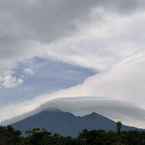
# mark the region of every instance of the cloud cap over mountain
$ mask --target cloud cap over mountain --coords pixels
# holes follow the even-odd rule
[[[58,98],[73,96],[83,97],[84,96],[95,96],[96,98],[100,97],[104,100],[116,101],[122,101],[137,107],[142,110],[145,109],[144,104],[144,94],[145,96],[144,86],[145,44],[144,26],[145,22],[145,4],[144,0],[57,0],[24,0],[26,1],[18,0],[9,1],[11,0],[0,0],[0,101],[1,107],[0,116],[1,120],[9,119],[27,112],[34,110],[48,101]],[[9,115],[9,109],[14,111]],[[130,122],[134,122],[133,118]],[[140,124],[135,125],[140,126]]]

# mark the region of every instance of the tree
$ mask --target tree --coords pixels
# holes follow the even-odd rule
[[[117,133],[120,134],[121,132],[122,124],[119,120],[116,124]]]

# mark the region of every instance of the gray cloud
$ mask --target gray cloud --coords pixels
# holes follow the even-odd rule
[[[10,84],[19,84],[19,76],[15,75],[17,64],[33,58],[37,56],[40,57],[49,57],[47,53],[53,53],[50,59],[58,59],[67,63],[71,63],[98,69],[106,70],[107,71],[116,67],[116,63],[118,63],[133,55],[134,59],[136,59],[136,54],[138,51],[142,54],[144,50],[144,12],[145,4],[144,0],[52,0],[7,0],[0,0],[0,77],[0,85],[8,83],[6,86],[10,86]],[[125,71],[123,72],[124,76],[120,75],[117,71],[109,76],[110,89],[108,86],[107,77],[103,77],[107,74],[102,75],[103,79],[98,88],[92,81],[86,85],[84,92],[89,88],[91,93],[97,95],[99,87],[102,89],[100,94],[104,93],[105,86],[109,91],[111,100],[111,94],[120,95],[121,93],[122,101],[126,99],[122,97],[126,95],[128,99],[133,92],[131,89],[138,90],[136,96],[141,93],[141,96],[144,96],[144,92],[140,91],[140,86],[136,88],[136,80],[140,82],[138,79],[138,72],[135,76],[129,75],[138,68],[135,64],[131,72],[125,70],[130,68],[130,64],[126,67],[120,67]],[[128,107],[128,105],[120,104],[117,107],[114,102],[107,102],[103,101],[98,103],[93,104],[93,101],[84,102],[84,106],[76,108],[82,112],[82,110],[90,111],[94,109],[99,110],[100,113],[105,113],[105,110],[110,110],[108,114],[104,114],[113,118],[117,116],[124,118],[125,121],[129,115],[129,119],[132,123],[134,121],[140,124],[144,119],[144,110],[134,107]],[[27,112],[40,105],[38,100],[32,105],[24,109],[22,108],[28,105],[18,105],[17,109],[21,114],[23,111]],[[126,84],[126,81],[130,82],[129,76],[136,79],[133,82],[133,87],[130,88],[131,83],[127,83],[127,87],[123,90],[121,85],[119,85],[118,77],[122,79],[121,84]],[[56,101],[56,105],[62,108],[65,103],[62,98],[62,104],[61,101]],[[5,113],[1,112],[3,119],[10,111],[6,111]],[[53,72],[49,71],[48,78],[52,78]],[[0,90],[0,97],[3,97],[3,91]],[[19,86],[15,89],[13,88],[14,95]],[[68,106],[67,110],[75,109]],[[113,77],[117,76],[114,84]],[[71,84],[69,77],[67,84]],[[114,87],[119,86],[117,92]],[[143,74],[142,72],[140,76],[142,80]],[[18,115],[16,111],[14,114],[12,116]],[[144,101],[143,97],[139,103]],[[92,15],[93,10],[97,11]],[[17,100],[9,99],[15,102]],[[61,66],[57,66],[58,70]],[[142,82],[142,86],[144,86],[144,82]],[[54,45],[49,46],[50,43]],[[65,75],[67,73],[62,71]],[[41,83],[45,86],[44,82]],[[144,54],[141,58],[144,58]],[[84,76],[84,78],[89,76]],[[20,97],[21,94],[17,96]],[[133,113],[128,113],[132,111]]]
[[[135,9],[140,9],[143,7],[144,1],[140,0],[84,0],[77,0],[73,1],[69,0],[52,0],[54,1],[47,0],[49,1],[41,0],[28,0],[24,1],[20,0],[16,0],[12,1],[8,0],[3,1],[1,0],[0,3],[0,9],[1,13],[0,18],[1,23],[0,30],[4,33],[1,33],[1,40],[2,38],[4,42],[8,40],[10,44],[10,37],[12,42],[13,42],[17,41],[14,39],[17,39],[45,41],[47,42],[52,41],[66,34],[69,34],[73,32],[76,26],[72,24],[75,19],[79,19],[87,17],[89,13],[88,13],[91,8],[94,7],[104,7],[104,9],[108,11],[108,10],[121,13],[135,12],[137,10]]]
[[[128,13],[125,11],[133,12],[137,9],[142,9],[144,1],[140,0],[108,0],[77,0],[73,1],[69,0],[55,0],[51,1],[39,0],[28,0],[24,1],[20,0],[12,0],[14,1],[6,0],[0,0],[0,24],[1,22],[0,29],[0,55],[1,61],[9,63],[14,59],[16,61],[29,57],[33,57],[35,54],[31,55],[36,50],[31,48],[38,45],[34,43],[48,43],[52,41],[56,40],[72,33],[78,30],[74,22],[77,18],[79,20],[83,19],[88,18],[89,12],[93,7],[104,7],[105,11],[111,10],[121,13]]]

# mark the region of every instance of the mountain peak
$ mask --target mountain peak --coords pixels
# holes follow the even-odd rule
[[[105,118],[105,117],[95,112],[91,112],[93,113],[88,114],[82,117],[85,118],[93,118],[91,119],[96,118]],[[106,119],[107,119],[107,118],[106,117]]]
[[[92,116],[98,116],[99,114],[95,112],[93,112],[89,115]]]
[[[103,116],[96,113],[97,112],[92,112],[91,114],[81,117],[76,116],[71,113],[67,112],[64,112],[58,109],[48,109],[46,110],[45,110],[29,117],[25,119],[14,124],[12,125],[17,129],[22,130],[26,130],[34,128],[44,128],[53,133],[59,133],[65,136],[77,136],[79,132],[80,132],[84,129],[93,130],[101,130],[99,129],[108,130],[115,130],[116,128],[116,123],[113,121]],[[129,129],[129,126],[128,128],[124,126],[124,129]]]
[[[59,112],[57,113],[62,112],[64,112],[56,108],[49,108],[46,110],[43,111],[52,112]]]

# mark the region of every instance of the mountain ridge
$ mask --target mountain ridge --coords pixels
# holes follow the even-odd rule
[[[64,112],[58,109],[53,109],[49,110],[47,109],[35,114],[13,124],[12,125],[14,128],[25,131],[33,128],[44,128],[53,133],[59,133],[65,136],[77,136],[83,129],[94,130],[104,130],[108,131],[110,130],[115,131],[116,129],[116,124],[114,121],[95,112],[82,116],[76,116],[73,114],[69,112]],[[134,130],[137,128],[130,127],[123,125],[122,128],[124,130]]]

